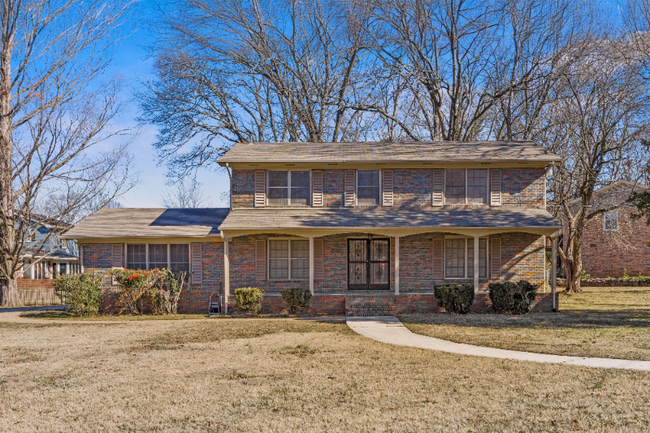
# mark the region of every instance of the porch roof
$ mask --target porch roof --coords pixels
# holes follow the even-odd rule
[[[60,238],[67,239],[85,240],[92,239],[145,238],[192,237],[220,236],[218,226],[223,222],[229,208],[175,209],[153,208],[105,208],[97,211],[68,231]]]
[[[551,235],[561,228],[560,223],[544,209],[504,207],[444,207],[440,208],[430,207],[416,208],[398,207],[394,208],[378,207],[367,208],[281,209],[276,208],[254,209],[236,209],[231,211],[219,227],[225,234],[239,232],[313,232],[317,234],[330,232],[375,231],[397,235],[406,235],[434,231],[440,232],[473,233],[497,233],[516,231]]]

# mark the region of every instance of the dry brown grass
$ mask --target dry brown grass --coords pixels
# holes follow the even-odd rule
[[[644,360],[650,360],[650,287],[622,287],[584,288],[583,293],[569,295],[561,292],[560,301],[560,313],[533,314],[518,316],[487,314],[455,315],[446,314],[405,316],[400,318],[413,332],[458,342],[501,348],[564,355]]]
[[[271,432],[303,431],[324,432],[374,431],[413,432],[428,431],[455,432],[602,431],[633,432],[649,431],[650,373],[561,366],[462,356],[378,343],[353,333],[345,325],[294,319],[225,319],[213,320],[125,322],[121,323],[0,324],[0,431],[146,431]]]

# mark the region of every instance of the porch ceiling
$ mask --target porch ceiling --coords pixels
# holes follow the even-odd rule
[[[560,223],[545,210],[526,208],[449,207],[437,208],[400,208],[368,207],[370,208],[277,209],[237,209],[231,211],[219,228],[228,237],[257,233],[278,233],[311,236],[356,232],[379,234],[391,236],[405,236],[429,232],[446,232],[464,235],[480,236],[508,232],[525,232],[551,236],[561,228]]]

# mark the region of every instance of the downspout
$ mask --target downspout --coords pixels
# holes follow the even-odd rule
[[[225,164],[229,179],[230,184],[229,195],[230,209],[232,212],[233,208],[233,202],[232,197],[233,199],[232,192],[232,185],[233,185],[231,172],[230,172],[228,163]]]

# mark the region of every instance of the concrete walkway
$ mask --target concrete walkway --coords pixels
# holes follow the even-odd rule
[[[427,349],[457,354],[516,360],[592,367],[650,371],[650,361],[641,361],[601,358],[574,357],[526,352],[492,348],[457,343],[413,333],[407,328],[395,317],[348,317],[345,322],[352,330],[366,337],[383,343]]]

